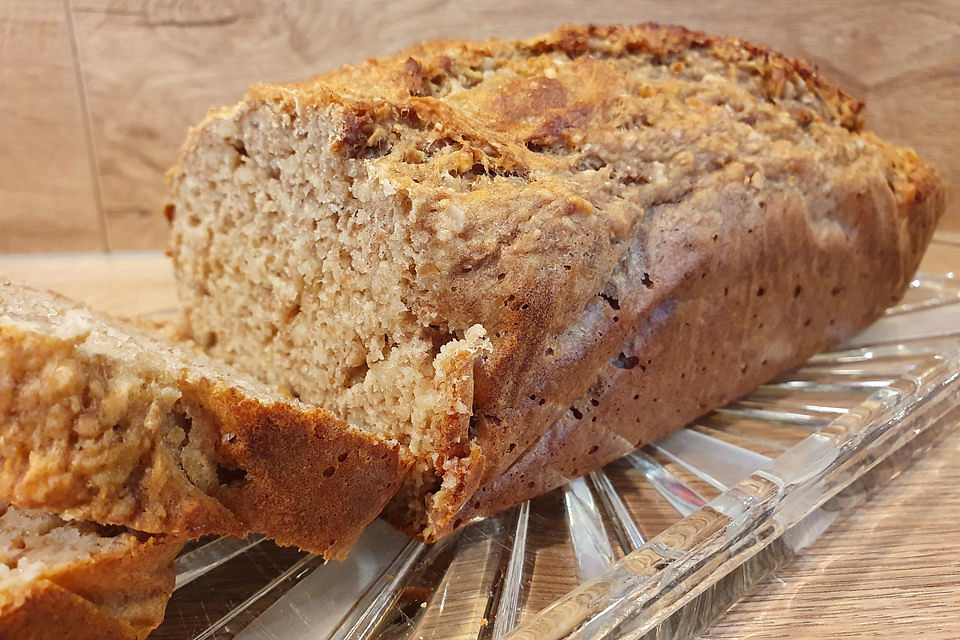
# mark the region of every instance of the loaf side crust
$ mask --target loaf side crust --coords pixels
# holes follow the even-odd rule
[[[678,429],[712,409],[723,406],[866,327],[903,296],[944,207],[942,186],[935,171],[923,162],[909,170],[911,196],[898,202],[898,215],[877,226],[874,200],[855,187],[843,208],[846,217],[863,242],[834,244],[829,251],[794,254],[795,248],[809,243],[808,228],[798,219],[795,224],[749,235],[734,253],[755,256],[751,266],[721,253],[702,262],[701,276],[688,278],[651,312],[648,328],[630,338],[622,351],[633,367],[606,366],[587,392],[507,470],[476,492],[451,518],[454,502],[446,515],[447,526],[433,531],[398,514],[391,522],[412,535],[434,540],[460,527],[547,492]],[[905,217],[911,231],[895,228]],[[907,246],[891,247],[890,238],[897,238]]]
[[[570,402],[568,410],[507,469],[467,498],[440,503],[420,514],[403,507],[415,499],[410,494],[389,504],[383,517],[406,534],[432,542],[465,525],[542,494],[676,430],[709,411],[722,406],[865,328],[903,297],[945,208],[943,184],[934,168],[911,152],[885,146],[890,164],[897,166],[904,180],[896,189],[874,176],[860,175],[837,188],[843,191],[829,231],[810,226],[801,203],[771,197],[761,207],[743,208],[750,196],[737,186],[722,189],[712,206],[741,209],[743,217],[731,221],[732,228],[691,227],[684,236],[693,260],[680,266],[665,260],[666,268],[682,268],[680,277],[648,269],[655,282],[678,279],[651,302],[640,330],[628,337],[616,357],[599,370],[586,392]],[[680,215],[697,217],[696,202]],[[582,351],[566,354],[571,360],[587,357]],[[615,331],[618,322],[610,321],[600,330]],[[780,222],[770,225],[764,214]]]

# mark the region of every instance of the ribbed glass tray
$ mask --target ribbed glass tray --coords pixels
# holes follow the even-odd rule
[[[566,486],[505,513],[474,524],[432,546],[409,540],[379,521],[370,526],[347,561],[329,563],[299,550],[279,548],[257,536],[206,540],[191,544],[177,560],[177,589],[168,606],[166,621],[150,638],[273,640],[447,639],[686,638],[696,634],[758,580],[815,539],[841,513],[930,444],[950,425],[942,417],[960,401],[960,281],[952,277],[920,274],[902,304],[838,350],[818,355],[802,366],[667,437]]]

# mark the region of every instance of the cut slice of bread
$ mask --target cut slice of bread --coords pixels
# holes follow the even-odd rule
[[[144,639],[162,620],[166,604],[174,588],[173,559],[183,545],[182,541],[133,532],[120,527],[70,521],[39,511],[16,508],[0,500],[0,638],[15,640],[121,640]]]
[[[399,440],[416,459],[414,470],[385,515],[403,529],[427,540],[589,471],[731,400],[867,325],[904,292],[943,209],[943,190],[935,170],[909,150],[892,146],[863,130],[861,104],[830,84],[807,64],[733,38],[650,24],[624,27],[569,26],[529,40],[436,41],[291,85],[255,85],[238,105],[211,113],[190,135],[171,173],[172,255],[189,333],[209,351],[374,434]]]
[[[17,505],[59,513],[66,517],[127,526],[135,530],[184,537],[261,532],[281,543],[334,557],[344,554],[397,489],[405,470],[397,444],[363,433],[320,409],[310,408],[206,356],[199,350],[154,337],[127,323],[112,320],[59,296],[4,282],[0,286],[0,495]]]

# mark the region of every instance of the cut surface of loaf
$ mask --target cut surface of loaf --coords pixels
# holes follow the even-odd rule
[[[105,317],[60,296],[4,282],[0,286],[0,495],[20,506],[60,513],[66,517],[127,526],[138,531],[193,537],[210,534],[242,535],[255,530],[281,542],[330,556],[342,556],[397,489],[404,472],[397,445],[364,434],[322,410],[306,406],[192,348],[151,336],[132,325]]]
[[[213,112],[191,132],[171,180],[172,255],[189,332],[209,351],[366,430],[401,442],[416,460],[385,517],[411,534],[430,539],[592,470],[724,403],[867,325],[903,293],[944,206],[936,172],[910,150],[894,147],[863,131],[860,104],[829,84],[806,64],[737,39],[650,24],[628,27],[567,27],[529,40],[433,41],[393,56],[348,66],[299,84],[254,86],[237,106]]]
[[[143,639],[162,621],[166,604],[173,590],[175,581],[173,559],[184,544],[175,538],[150,536],[114,526],[102,526],[87,522],[67,521],[48,513],[14,507],[0,500],[0,637],[14,639],[122,640]]]

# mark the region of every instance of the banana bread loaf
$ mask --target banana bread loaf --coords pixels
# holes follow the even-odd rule
[[[255,85],[238,105],[211,113],[190,135],[171,174],[172,253],[188,331],[209,351],[372,433],[399,441],[415,460],[410,473],[384,514],[397,527],[428,540],[585,473],[727,402],[864,327],[902,296],[944,206],[937,173],[908,149],[894,147],[862,129],[861,104],[825,81],[809,65],[737,39],[650,24],[630,27],[566,27],[530,40],[436,41],[291,85]]]
[[[310,408],[216,362],[198,350],[155,338],[128,324],[107,318],[61,297],[8,283],[0,283],[0,496],[20,507],[56,512],[64,517],[126,526],[139,531],[193,538],[208,534],[243,535],[254,530],[284,543],[333,557],[343,555],[396,491],[406,470],[397,445],[357,431],[323,410]]]
[[[0,500],[0,638],[15,640],[123,640],[143,639],[162,621],[166,604],[174,588],[173,559],[184,543],[173,538],[148,536],[117,527],[106,527],[85,522],[67,521],[46,513],[18,508]]]

